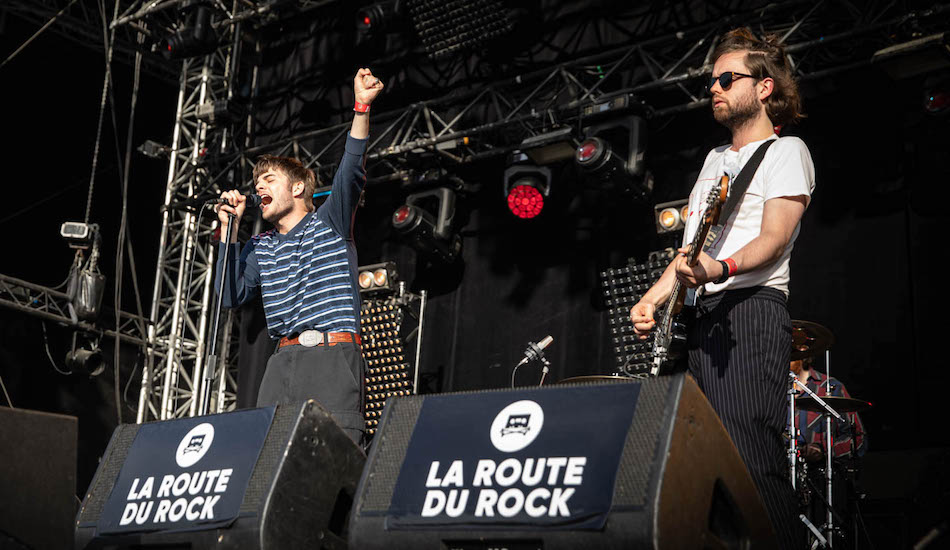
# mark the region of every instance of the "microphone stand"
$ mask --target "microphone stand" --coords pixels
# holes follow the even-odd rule
[[[221,275],[217,290],[217,294],[212,312],[209,349],[203,375],[202,386],[202,392],[199,402],[198,416],[207,415],[210,403],[211,388],[214,382],[217,365],[217,356],[216,352],[218,327],[223,297],[223,291],[230,253],[230,247],[235,215],[229,212],[226,233],[223,261],[224,271]]]

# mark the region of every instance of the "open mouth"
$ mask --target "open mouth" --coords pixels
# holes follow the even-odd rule
[[[261,207],[262,209],[268,205],[272,202],[272,197],[268,195],[261,195]]]

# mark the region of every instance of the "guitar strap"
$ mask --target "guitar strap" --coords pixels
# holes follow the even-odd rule
[[[767,150],[778,139],[769,139],[760,145],[740,171],[731,185],[729,191],[727,200],[720,214],[720,219],[724,225],[738,205],[748,188],[752,179],[763,159]]]
[[[760,145],[730,184],[727,200],[721,210],[719,218],[720,224],[710,227],[703,249],[708,248],[721,234],[727,221],[738,205],[748,188],[752,179],[763,159],[767,150],[778,139],[769,139]],[[687,293],[686,304],[692,306],[697,303],[697,289],[690,289]]]

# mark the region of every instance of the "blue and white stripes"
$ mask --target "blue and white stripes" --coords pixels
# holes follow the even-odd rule
[[[354,302],[356,290],[353,286],[348,261],[345,241],[317,216],[309,214],[303,229],[284,236],[272,231],[266,232],[255,238],[255,253],[260,272],[261,292],[269,333],[273,335],[286,335],[313,328],[323,331],[338,331],[358,332],[357,306]]]

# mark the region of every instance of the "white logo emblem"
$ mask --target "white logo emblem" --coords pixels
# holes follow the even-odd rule
[[[184,468],[192,466],[196,463],[207,453],[214,439],[214,427],[209,423],[203,423],[196,426],[187,433],[182,439],[178,446],[175,458],[178,465]]]
[[[540,432],[544,421],[544,412],[538,403],[528,400],[522,400],[510,404],[500,411],[495,418],[490,429],[490,437],[493,444],[498,450],[509,453],[521,450],[533,442]]]

